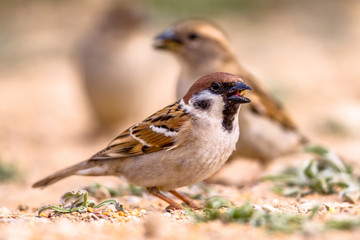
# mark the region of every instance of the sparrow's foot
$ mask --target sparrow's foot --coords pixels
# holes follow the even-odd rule
[[[200,209],[198,205],[189,198],[180,194],[180,193],[174,190],[170,190],[172,191],[168,191],[176,197],[183,201],[185,203],[193,209],[196,210],[196,209]]]
[[[157,187],[152,187],[147,189],[148,192],[153,195],[170,204],[166,209],[167,210],[179,210],[184,208],[179,204],[177,203],[173,200],[161,193]]]
[[[166,211],[170,212],[171,211],[178,210],[182,210],[184,209],[183,206],[177,203],[175,203],[175,205],[170,204],[170,205],[166,207]]]

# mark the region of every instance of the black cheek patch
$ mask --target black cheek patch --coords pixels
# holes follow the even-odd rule
[[[209,109],[211,107],[212,103],[212,101],[208,99],[204,99],[206,100],[201,100],[194,102],[194,107],[198,109],[205,110]]]

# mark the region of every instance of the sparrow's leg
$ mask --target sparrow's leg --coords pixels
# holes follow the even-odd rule
[[[168,197],[161,193],[157,187],[150,187],[152,188],[147,188],[147,191],[151,194],[170,204],[171,205],[166,208],[169,209],[174,209],[179,210],[184,208],[179,204],[174,201]]]
[[[170,190],[169,192],[181,200],[193,209],[199,209],[198,205],[194,203],[191,199],[187,197],[182,195],[178,192],[174,190]]]

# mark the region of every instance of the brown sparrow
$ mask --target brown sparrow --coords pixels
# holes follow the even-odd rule
[[[229,157],[235,148],[239,135],[238,115],[241,104],[251,101],[244,96],[245,90],[250,89],[241,78],[231,74],[218,72],[204,76],[195,82],[182,99],[164,108],[137,124],[132,126],[117,137],[104,149],[97,153],[87,160],[59,171],[35,183],[33,187],[44,187],[72,175],[99,176],[103,175],[124,176],[130,182],[145,188],[152,194],[169,203],[171,207],[178,209],[182,207],[159,191],[168,191],[183,201],[191,207],[196,208],[195,204],[189,199],[179,194],[175,189],[196,183],[209,177],[217,171]]]
[[[234,154],[242,157],[255,158],[265,162],[280,155],[293,151],[304,141],[304,137],[298,132],[296,125],[285,110],[281,106],[262,85],[258,82],[256,78],[238,63],[228,40],[224,33],[217,27],[204,20],[186,20],[177,23],[160,34],[156,37],[154,45],[156,49],[164,49],[174,53],[181,66],[181,70],[177,85],[177,97],[181,96],[190,87],[194,80],[203,75],[213,72],[227,72],[239,75],[254,91],[250,94],[251,103],[244,108],[240,117],[240,123],[241,133],[240,138],[237,144],[238,150]]]
[[[80,77],[82,78],[85,92],[88,98],[90,107],[96,124],[97,130],[110,132],[120,125],[130,122],[132,118],[139,116],[139,112],[143,112],[143,103],[140,99],[147,91],[139,88],[143,83],[144,76],[138,73],[139,62],[138,58],[133,57],[134,53],[129,51],[134,50],[134,42],[139,37],[139,33],[145,21],[145,15],[143,10],[139,6],[127,4],[123,1],[113,2],[100,13],[99,20],[95,21],[94,28],[90,30],[78,44],[75,55]],[[137,89],[137,91],[129,91],[129,89]]]

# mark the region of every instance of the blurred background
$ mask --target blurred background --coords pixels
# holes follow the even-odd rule
[[[360,163],[360,2],[355,0],[342,1],[330,0],[307,1],[285,0],[197,0],[170,1],[164,0],[125,1],[68,0],[56,1],[34,0],[0,0],[0,204],[15,208],[23,199],[36,205],[50,201],[57,201],[59,194],[75,188],[81,184],[88,185],[94,181],[88,178],[73,177],[42,191],[29,188],[33,182],[56,170],[87,158],[102,148],[121,131],[175,100],[175,84],[179,69],[176,60],[169,53],[155,51],[151,46],[155,36],[178,20],[195,17],[200,17],[214,21],[225,30],[232,43],[239,61],[258,77],[275,96],[282,101],[303,132],[319,143],[329,146],[351,161]],[[96,178],[101,182],[114,182],[114,178]]]

